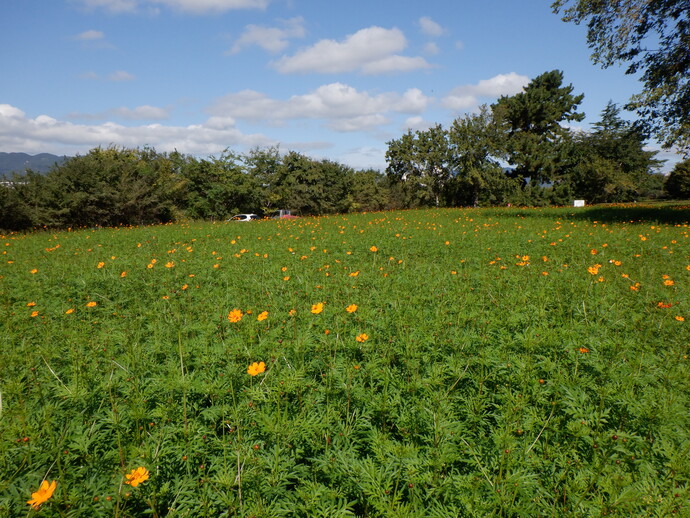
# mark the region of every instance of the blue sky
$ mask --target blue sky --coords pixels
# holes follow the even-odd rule
[[[75,155],[98,146],[150,147],[200,156],[219,155],[226,148],[242,153],[254,147],[278,145],[282,151],[295,150],[317,159],[326,158],[358,168],[385,168],[386,143],[410,129],[423,129],[439,122],[447,128],[454,119],[502,96],[515,94],[535,76],[555,68],[563,71],[575,94],[586,94],[580,109],[587,118],[576,126],[588,130],[610,99],[622,106],[641,84],[618,67],[603,70],[590,62],[584,28],[562,22],[550,9],[550,0],[477,0],[406,2],[383,0],[324,2],[301,0],[16,0],[0,5],[0,151]],[[669,152],[658,157],[677,161]]]

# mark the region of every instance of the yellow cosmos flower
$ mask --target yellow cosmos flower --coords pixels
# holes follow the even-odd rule
[[[257,321],[262,321],[267,319],[269,314],[268,311],[262,311],[257,317]]]
[[[346,311],[349,313],[355,313],[353,312],[357,311],[358,307],[356,304],[352,304],[346,307]]]
[[[57,481],[52,481],[50,484],[47,480],[43,480],[38,490],[31,495],[32,499],[26,502],[31,505],[33,509],[38,509],[40,506],[42,504],[52,497],[57,485]]]
[[[366,333],[362,333],[356,337],[356,341],[362,343],[368,340],[369,337],[368,336]]]
[[[265,364],[262,360],[261,362],[255,362],[249,365],[248,369],[247,370],[248,374],[252,376],[255,376],[261,373],[265,372],[266,368]]]
[[[313,304],[311,309],[311,313],[316,314],[318,314],[322,312],[324,307],[324,304],[320,302],[315,304]]]
[[[149,471],[144,467],[139,467],[134,469],[129,473],[125,475],[126,479],[125,483],[133,487],[137,487],[141,483],[149,479]]]
[[[242,319],[243,315],[242,311],[239,309],[233,309],[228,315],[228,320],[233,323],[237,323],[238,322]]]

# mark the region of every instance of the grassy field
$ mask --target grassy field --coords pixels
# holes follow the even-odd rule
[[[631,206],[582,209],[501,209],[406,211],[252,223],[185,224],[134,228],[79,230],[3,236],[0,272],[0,516],[128,517],[149,516],[333,517],[582,516],[690,516],[690,232],[688,208]]]

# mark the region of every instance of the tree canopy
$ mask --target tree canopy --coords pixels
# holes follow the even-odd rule
[[[641,118],[642,127],[667,147],[675,146],[688,154],[690,149],[690,5],[687,0],[556,0],[552,5],[554,12],[563,14],[563,21],[588,25],[587,42],[593,52],[592,60],[603,67],[608,67],[614,64],[627,64],[627,74],[641,73],[642,91],[631,99],[626,108],[637,111]]]

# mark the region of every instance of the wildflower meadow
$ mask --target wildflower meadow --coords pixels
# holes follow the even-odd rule
[[[245,223],[194,223],[8,234],[0,242],[0,517],[120,517],[486,517],[690,516],[690,208],[630,206],[584,208],[411,210]]]

